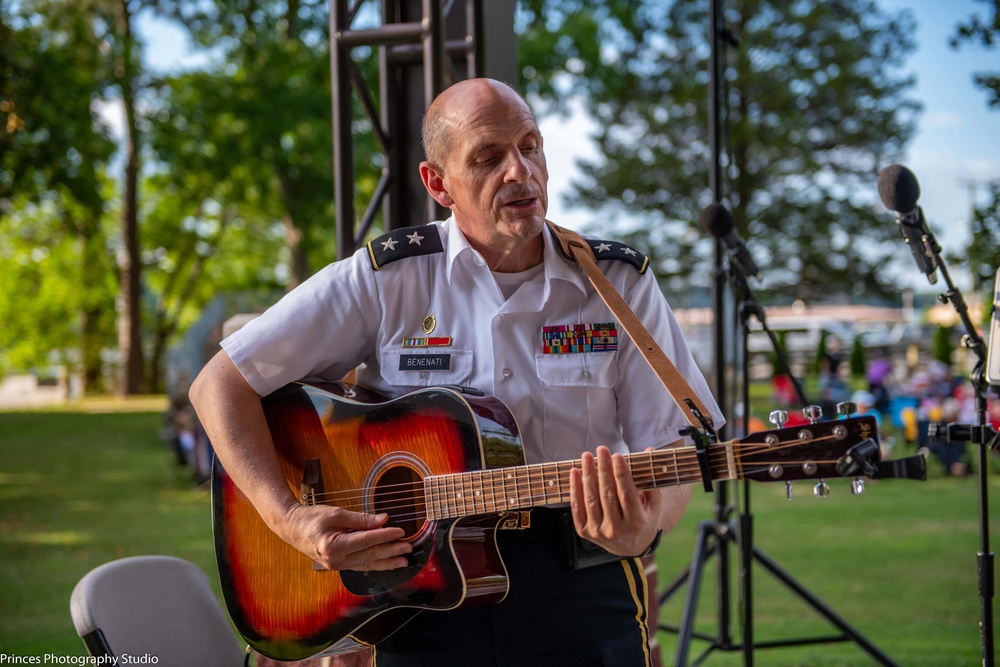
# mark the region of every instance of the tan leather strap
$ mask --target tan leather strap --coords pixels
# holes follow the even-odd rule
[[[602,299],[615,316],[690,423],[699,428],[703,427],[687,402],[688,398],[711,425],[713,420],[711,414],[699,397],[665,354],[651,335],[597,265],[593,251],[588,243],[576,233],[547,221],[559,242],[563,255],[576,261],[581,267]]]

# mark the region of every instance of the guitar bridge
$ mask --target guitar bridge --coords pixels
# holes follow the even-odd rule
[[[531,528],[531,510],[526,511],[512,512],[506,512],[501,514],[501,522],[498,527],[499,530],[523,530]]]
[[[321,461],[317,458],[304,460],[302,479],[300,486],[300,502],[304,505],[313,505],[317,504],[317,496],[323,495],[323,485],[321,473]],[[312,563],[313,569],[317,571],[324,571],[327,569],[313,559]]]
[[[300,502],[304,505],[315,505],[316,501],[317,495],[323,493],[323,488],[320,459],[315,458],[304,461],[302,479],[300,486]]]

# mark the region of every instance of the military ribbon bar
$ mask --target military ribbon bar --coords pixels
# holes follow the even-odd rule
[[[605,322],[601,323],[556,325],[542,327],[542,349],[544,354],[575,353],[580,353],[614,351],[618,349],[618,334],[616,322]]]

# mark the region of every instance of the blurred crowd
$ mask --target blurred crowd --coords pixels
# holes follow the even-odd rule
[[[929,457],[938,460],[948,474],[958,476],[968,475],[972,449],[969,443],[946,438],[944,426],[950,424],[978,425],[975,394],[969,377],[955,376],[947,364],[936,360],[923,361],[912,367],[902,359],[874,358],[867,363],[863,389],[859,389],[846,370],[839,345],[832,343],[819,363],[819,402],[827,416],[835,414],[837,402],[848,401],[857,404],[857,414],[870,414],[875,417],[884,436],[884,451],[891,448],[894,434]],[[787,375],[775,376],[773,391],[775,402],[784,405],[794,405],[799,402],[790,379]],[[992,387],[987,394],[987,420],[993,428],[1000,428],[1000,399]]]
[[[203,484],[210,480],[213,454],[212,448],[207,436],[202,428],[188,397],[188,392],[191,380],[186,374],[182,374],[172,389],[166,414],[162,437],[170,446],[174,454],[177,465],[188,470],[195,486]]]

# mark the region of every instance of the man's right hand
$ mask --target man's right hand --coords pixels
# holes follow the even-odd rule
[[[286,541],[324,567],[331,570],[381,571],[405,567],[408,563],[405,555],[412,552],[412,544],[402,541],[404,530],[397,527],[380,527],[389,519],[386,514],[373,515],[325,505],[303,505],[295,502],[284,514],[277,532]]]

